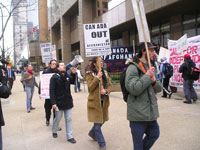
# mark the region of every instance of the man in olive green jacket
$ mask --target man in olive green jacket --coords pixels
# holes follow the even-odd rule
[[[147,43],[149,51],[149,56],[151,60],[152,64],[151,68],[148,67],[147,55],[144,43],[141,43],[139,47],[139,51],[138,55],[133,58],[133,62],[129,66],[126,72],[125,84],[126,88],[130,93],[127,100],[127,117],[130,122],[130,126],[133,139],[134,146],[134,150],[149,150],[152,146],[159,136],[159,126],[157,122],[157,118],[159,117],[158,105],[157,102],[156,93],[161,92],[162,88],[160,81],[156,79],[155,75],[156,71],[154,67],[153,57],[155,54],[155,47],[151,43]],[[142,139],[145,132],[146,136]]]

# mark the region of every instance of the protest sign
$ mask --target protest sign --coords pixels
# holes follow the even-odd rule
[[[182,52],[187,49],[188,43],[187,38],[187,34],[183,35],[177,42],[177,49],[178,47],[177,52],[180,52],[178,53]]]
[[[128,58],[133,58],[134,54],[133,53],[133,47],[126,47],[120,46],[122,47],[111,47],[111,51],[112,51],[111,55],[103,56],[102,57],[102,58],[106,64],[107,66],[107,70],[109,73],[110,74],[114,75],[121,74],[121,72],[123,72],[125,67],[126,67],[125,63]]]
[[[150,42],[150,37],[149,30],[147,22],[144,8],[143,4],[143,0],[132,0],[132,4],[135,18],[138,31],[139,38],[139,42]],[[146,40],[144,39],[146,38]],[[145,35],[145,38],[144,37]]]
[[[56,45],[52,45],[51,49],[52,51],[52,59],[56,60]]]
[[[167,49],[163,47],[160,47],[158,59],[159,63],[161,59],[161,58],[165,56],[166,57],[168,62],[169,62],[170,56],[170,51]]]
[[[43,63],[47,63],[51,61],[50,60],[54,59],[52,57],[52,52],[51,48],[52,50],[51,43],[41,43],[40,46],[42,57],[42,61]]]
[[[183,87],[183,80],[182,75],[183,74],[179,73],[179,69],[181,65],[184,61],[183,55],[188,54],[190,55],[192,60],[195,62],[196,66],[196,67],[200,68],[200,34],[199,36],[191,37],[193,38],[188,38],[188,44],[187,49],[183,50],[184,51],[180,53],[178,50],[178,48],[177,41],[171,40],[168,41],[168,47],[170,51],[170,59],[169,63],[173,66],[174,70],[174,73],[171,79],[170,80],[170,85],[172,86],[179,87]],[[194,88],[199,89],[200,89],[200,80],[198,80],[194,82]]]
[[[111,53],[110,40],[110,36],[109,29],[107,23],[99,23],[95,24],[84,24],[84,33],[85,47],[85,51],[86,57],[92,57],[97,56],[110,55]]]
[[[50,82],[51,76],[52,78],[53,73],[49,73],[51,74],[41,74],[40,76],[41,90],[41,95],[40,93],[41,98],[48,99],[50,99],[49,90]]]

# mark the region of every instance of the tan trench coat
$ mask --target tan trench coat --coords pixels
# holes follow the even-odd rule
[[[109,98],[109,94],[111,91],[111,86],[110,79],[107,73],[108,72],[105,72],[107,77],[108,84],[108,88],[104,90],[106,90],[108,94],[104,96],[104,100],[103,109],[101,106],[100,93],[100,89],[101,83],[99,79],[91,72],[87,72],[86,75],[86,77],[89,93],[87,107],[88,117],[88,121],[91,122],[98,123],[102,123],[109,120],[108,112],[108,108],[110,104]]]

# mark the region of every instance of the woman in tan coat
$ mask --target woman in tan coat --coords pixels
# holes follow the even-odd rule
[[[106,150],[106,144],[101,130],[101,126],[103,125],[105,121],[108,121],[108,108],[110,104],[109,99],[109,94],[111,91],[111,86],[110,79],[107,73],[103,68],[103,63],[100,59],[101,67],[99,72],[99,68],[97,64],[97,57],[96,57],[92,59],[92,62],[87,72],[86,73],[86,77],[89,93],[87,106],[88,114],[88,121],[94,123],[94,125],[91,130],[90,130],[88,135],[93,139],[98,142],[100,149],[101,150]]]

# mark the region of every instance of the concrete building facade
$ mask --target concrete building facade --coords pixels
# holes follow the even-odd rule
[[[133,39],[136,46],[138,43],[138,35],[136,26],[134,16],[131,0],[127,0],[119,5],[108,11],[103,13],[98,16],[98,9],[97,0],[51,0],[51,11],[50,15],[51,23],[50,27],[51,31],[51,43],[56,45],[57,53],[57,59],[69,63],[73,59],[75,55],[80,54],[84,59],[83,68],[87,65],[89,58],[85,58],[85,54],[83,32],[83,24],[92,23],[107,22],[109,26],[110,30],[111,44],[113,46],[129,46],[133,45]],[[188,37],[194,36],[200,34],[200,9],[199,7],[200,1],[198,0],[143,0],[150,32],[152,42],[161,46],[167,46],[167,39],[177,40],[185,33],[187,33]]]

